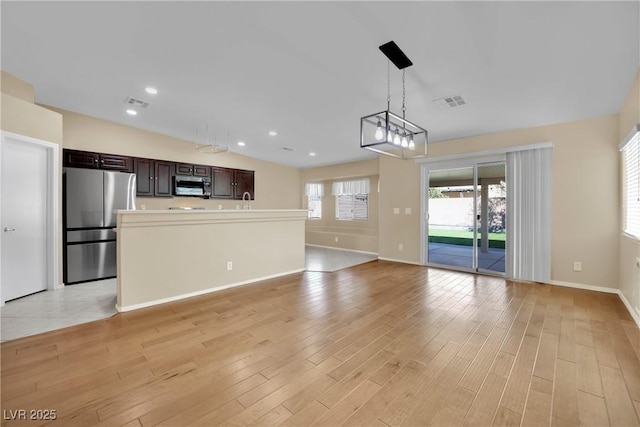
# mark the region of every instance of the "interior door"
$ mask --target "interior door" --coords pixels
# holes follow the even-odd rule
[[[47,230],[48,215],[47,208],[48,195],[47,186],[48,162],[46,148],[38,145],[6,139],[2,142],[1,165],[1,230],[1,273],[2,299],[6,301],[40,291],[45,290],[47,286]]]

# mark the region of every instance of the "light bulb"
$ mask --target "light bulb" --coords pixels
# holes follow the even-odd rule
[[[375,132],[375,138],[377,141],[381,141],[383,138],[384,137],[382,125],[380,120],[378,120],[377,124],[377,128]]]
[[[408,147],[411,150],[415,150],[415,143],[413,137],[413,135],[411,135],[409,140]]]
[[[393,140],[394,145],[399,145],[401,144],[401,140],[399,135],[399,131],[396,127],[396,132],[394,137]]]
[[[408,142],[406,132],[403,132],[402,140],[401,141],[401,145],[403,148],[407,148],[408,146]]]
[[[393,129],[392,131],[390,127],[389,127],[387,134],[387,142],[392,144],[394,137]]]

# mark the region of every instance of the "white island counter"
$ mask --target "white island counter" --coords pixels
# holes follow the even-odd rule
[[[199,295],[230,287],[302,271],[305,267],[304,249],[306,210],[138,210],[118,212],[117,233],[117,311],[126,311]]]

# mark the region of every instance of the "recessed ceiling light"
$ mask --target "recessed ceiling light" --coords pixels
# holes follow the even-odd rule
[[[135,116],[137,115],[137,111],[132,109],[127,109],[126,112],[128,115]]]
[[[146,87],[145,90],[148,94],[155,95],[159,92],[158,91],[156,88],[152,87]]]
[[[314,152],[310,152],[309,155],[310,156],[314,157],[315,155],[316,157],[316,153]]]
[[[269,130],[269,135],[272,136],[277,136],[278,133],[276,131],[272,130],[270,132]]]
[[[245,142],[241,141],[240,140],[237,144],[237,145],[242,147],[246,145]]]

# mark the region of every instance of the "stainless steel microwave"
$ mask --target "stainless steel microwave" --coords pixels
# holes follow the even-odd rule
[[[211,180],[206,177],[201,177],[177,175],[174,178],[174,195],[179,196],[191,196],[209,198],[211,195]]]

